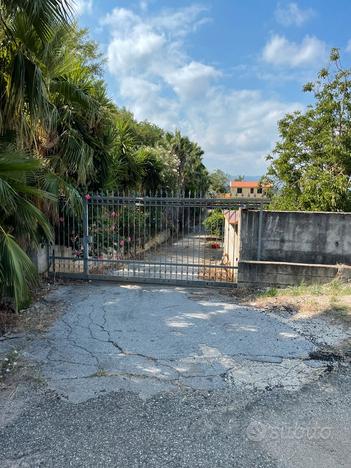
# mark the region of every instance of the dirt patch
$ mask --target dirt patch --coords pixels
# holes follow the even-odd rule
[[[36,289],[33,293],[33,302],[29,307],[16,313],[11,308],[4,308],[0,309],[0,341],[4,336],[28,332],[43,332],[56,320],[59,309],[59,304],[47,298],[48,294],[57,286],[49,283],[42,283],[40,288]]]
[[[295,320],[321,317],[325,317],[336,323],[340,323],[347,327],[351,327],[351,283],[337,280],[325,285],[298,286],[282,289],[275,288],[263,289],[249,289],[239,288],[230,292],[236,303],[238,303],[276,312],[289,313]]]
[[[61,304],[51,293],[56,289],[55,285],[45,283],[40,289],[35,291],[35,301],[31,306],[16,313],[11,310],[2,310],[0,314],[1,325],[0,344],[0,391],[16,387],[18,384],[28,380],[38,382],[40,379],[37,368],[24,357],[23,351],[29,343],[49,328],[60,315],[62,309]]]
[[[346,325],[351,326],[351,295],[344,295],[336,297],[331,295],[319,296],[305,294],[298,296],[284,295],[284,294],[277,297],[269,297],[259,296],[248,301],[249,304],[259,308],[270,309],[283,309],[294,314],[295,319],[304,318],[311,318],[324,315],[331,319],[341,321]]]

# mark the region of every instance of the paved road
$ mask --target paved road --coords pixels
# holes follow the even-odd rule
[[[343,328],[317,319],[312,323],[298,323],[288,316],[270,314],[237,305],[217,291],[107,284],[82,284],[59,287],[46,301],[63,302],[65,312],[44,336],[37,337],[24,347],[22,352],[28,364],[40,372],[40,382],[32,380],[18,382],[0,395],[0,458],[4,467],[67,467],[237,467],[315,467],[350,466],[351,456],[349,433],[351,422],[350,372],[348,366],[309,359],[310,353],[325,344],[334,345],[348,336]]]

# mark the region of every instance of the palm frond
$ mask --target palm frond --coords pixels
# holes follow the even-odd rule
[[[67,209],[79,216],[80,212],[81,213],[83,205],[81,195],[77,189],[74,185],[69,183],[66,179],[52,172],[44,172],[41,177],[41,186],[48,192],[53,194],[57,197],[63,197],[66,202]]]
[[[28,256],[15,240],[13,236],[7,232],[0,226],[0,292],[2,298],[13,298],[14,303],[17,310],[22,305],[29,299],[30,293],[30,286],[34,285],[37,281],[37,275],[36,270],[32,262]]]
[[[48,41],[56,24],[68,24],[72,13],[71,0],[2,0],[0,4],[4,13],[5,19],[14,17],[19,13],[25,14],[32,24],[36,32],[43,42]]]
[[[71,104],[79,105],[83,111],[95,112],[99,109],[98,103],[91,95],[92,84],[88,81],[79,80],[77,83],[68,76],[57,76],[51,81],[50,88],[51,92],[59,94],[61,99],[67,104]]]

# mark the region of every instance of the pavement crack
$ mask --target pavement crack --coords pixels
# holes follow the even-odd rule
[[[69,328],[69,332],[66,338],[72,345],[73,346],[84,351],[90,355],[91,357],[96,363],[98,367],[101,367],[99,359],[91,350],[77,343],[77,342],[73,337],[72,339],[73,328],[63,317],[62,319],[63,323]]]

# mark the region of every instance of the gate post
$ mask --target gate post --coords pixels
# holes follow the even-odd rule
[[[83,270],[85,275],[88,276],[89,272],[89,266],[88,262],[89,256],[89,233],[88,212],[88,200],[87,196],[83,198],[83,214],[82,212],[83,220]]]

